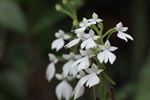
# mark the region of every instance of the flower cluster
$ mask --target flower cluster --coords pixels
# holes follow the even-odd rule
[[[59,100],[63,99],[68,100],[72,97],[76,99],[83,95],[86,87],[90,88],[100,83],[100,78],[99,76],[104,73],[105,70],[104,65],[109,62],[111,64],[113,64],[116,59],[116,55],[112,52],[119,48],[112,46],[111,45],[109,39],[112,33],[117,34],[117,37],[126,41],[127,43],[128,39],[133,40],[133,38],[128,34],[124,32],[126,32],[128,28],[127,27],[123,27],[122,23],[120,22],[114,27],[104,33],[103,32],[103,20],[99,18],[97,14],[93,13],[91,19],[83,18],[82,22],[79,24],[79,28],[76,29],[72,31],[74,35],[67,34],[62,30],[60,30],[54,34],[57,39],[52,42],[52,46],[51,47],[52,49],[56,49],[58,52],[61,48],[65,47],[65,49],[70,49],[70,53],[68,54],[63,54],[61,60],[62,58],[65,63],[62,67],[62,73],[60,74],[56,74],[55,67],[56,63],[58,63],[60,57],[57,58],[54,54],[49,54],[49,57],[50,63],[47,68],[46,73],[46,77],[48,81],[51,81],[54,76],[59,80],[61,80],[61,82],[57,85],[56,90],[56,95]],[[78,81],[75,87],[74,88],[70,85],[70,81],[74,81],[74,79]],[[65,40],[70,40],[70,42],[66,44],[65,45]]]

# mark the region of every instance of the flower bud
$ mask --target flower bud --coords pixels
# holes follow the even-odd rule
[[[55,9],[58,11],[60,11],[62,7],[60,6],[62,5],[56,4]]]
[[[68,2],[68,0],[63,0],[62,2],[65,4],[69,3]]]

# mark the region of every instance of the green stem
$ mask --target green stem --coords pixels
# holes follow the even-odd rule
[[[115,28],[112,28],[108,30],[102,37],[103,38],[104,38],[109,34],[116,30]]]
[[[108,41],[109,39],[112,34],[113,33],[117,31],[115,30],[111,32],[110,33],[107,38]]]
[[[100,100],[105,100],[104,85],[104,82],[103,75],[100,75],[100,85],[99,83],[100,87]]]
[[[102,31],[101,31],[94,25],[92,25],[91,28],[95,30],[98,35],[100,36],[99,41],[101,44],[104,44],[102,36]]]
[[[95,86],[93,86],[93,100],[96,100],[96,97]]]
[[[104,71],[103,74],[104,76],[111,84],[116,85],[116,84]]]

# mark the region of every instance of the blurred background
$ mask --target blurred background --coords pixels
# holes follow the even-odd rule
[[[55,79],[50,83],[46,80],[45,75],[45,71],[49,62],[47,53],[56,53],[55,51],[51,51],[51,43],[54,39],[54,33],[60,29],[67,31],[71,29],[72,20],[66,15],[55,10],[55,4],[62,1],[60,0],[0,0],[0,100],[57,100],[55,94],[55,86],[59,83]],[[115,36],[112,36],[111,40],[112,44],[120,48],[116,51],[117,59],[113,66],[108,66],[107,72],[113,79],[118,84],[115,86],[116,94],[116,100],[149,100],[150,98],[150,53],[148,25],[149,16],[148,1],[144,0],[80,0],[83,4],[77,9],[80,22],[83,17],[90,18],[93,12],[96,12],[104,21],[104,31],[110,28],[115,26],[119,21],[123,22],[123,25],[129,27],[128,33],[134,37],[134,42],[130,41],[126,43]],[[85,95],[81,100],[92,100]],[[58,53],[61,54],[63,50]]]

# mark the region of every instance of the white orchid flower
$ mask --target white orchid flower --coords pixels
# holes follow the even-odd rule
[[[81,58],[74,62],[71,66],[71,68],[77,67],[77,70],[78,72],[89,67],[90,66],[90,62],[88,56],[84,56],[86,57]]]
[[[66,48],[70,48],[74,46],[80,42],[82,40],[84,40],[88,38],[87,34],[86,34],[83,32],[78,32],[80,33],[76,33],[77,38],[71,41],[66,45],[65,46]]]
[[[70,81],[73,79],[71,76],[69,76],[65,77],[64,74],[56,74],[56,78],[59,80],[63,80],[56,86],[56,91],[55,92],[58,99],[59,100],[65,99],[66,100],[70,100],[71,96],[72,96],[73,90],[71,86],[67,81],[67,80]]]
[[[80,54],[84,57],[77,60],[73,63],[71,67],[74,68],[72,67],[76,67],[78,71],[79,72],[84,69],[88,68],[89,67],[91,63],[89,58],[93,58],[91,57],[96,56],[92,53],[94,52],[89,49],[85,49],[87,50],[80,50]]]
[[[108,59],[110,63],[113,64],[116,59],[116,56],[111,52],[114,51],[118,48],[117,47],[111,46],[110,47],[110,42],[107,40],[104,45],[99,45],[100,49],[103,50],[103,51],[98,54],[97,57],[101,64],[102,62],[106,63],[108,62]]]
[[[51,47],[52,49],[56,49],[56,51],[58,51],[64,46],[65,42],[64,40],[67,40],[71,38],[70,36],[64,33],[64,31],[60,30],[59,31],[55,33],[55,36],[57,39],[53,41]]]
[[[95,24],[104,20],[100,19],[99,19],[97,14],[95,13],[92,14],[92,19],[89,19],[88,21],[93,24]]]
[[[56,70],[55,69],[55,65],[58,61],[58,60],[54,54],[50,54],[49,52],[48,57],[49,55],[49,59],[51,62],[48,66],[46,70],[46,77],[48,81],[52,81],[50,80],[54,77]]]
[[[91,49],[87,49],[85,50],[80,50],[80,54],[83,56],[88,56],[88,58],[91,58],[96,55],[94,53]]]
[[[128,39],[133,40],[133,37],[128,34],[124,33],[125,32],[128,30],[128,27],[123,27],[122,23],[120,21],[116,26],[115,30],[116,29],[118,31],[117,36],[118,37],[121,39],[125,40],[127,43]]]
[[[73,92],[74,96],[74,99],[76,99],[83,95],[84,91],[84,84],[86,84],[86,86],[90,88],[91,87],[98,84],[100,81],[99,77],[96,75],[99,74],[103,71],[102,69],[98,69],[97,64],[96,66],[93,62],[92,67],[93,68],[90,68],[86,69],[86,72],[90,74],[87,75],[83,74],[83,71],[82,73],[83,75],[80,79],[75,88]]]
[[[95,24],[90,22],[85,18],[83,18],[83,21],[79,24],[80,28],[74,30],[75,33],[79,33],[84,32],[86,28],[93,24]]]
[[[83,56],[79,55],[75,55],[72,51],[70,54],[65,54],[64,53],[63,58],[69,61],[65,63],[63,67],[63,70],[65,77],[69,74],[75,76],[78,72],[77,73],[77,68],[72,68],[71,66],[74,62],[76,60],[81,58]]]
[[[86,75],[79,80],[80,82],[80,84],[81,86],[85,84],[86,82],[86,86],[90,87],[89,88],[93,86],[98,84],[100,81],[99,77],[96,75],[99,74],[104,70],[102,69],[98,69],[97,65],[93,63],[92,66],[92,68],[90,68],[86,69],[86,72],[90,74]]]
[[[97,40],[100,36],[95,35],[94,31],[92,29],[89,31],[88,38],[81,43],[81,49],[86,48],[87,49],[96,47],[97,45],[94,40]]]

